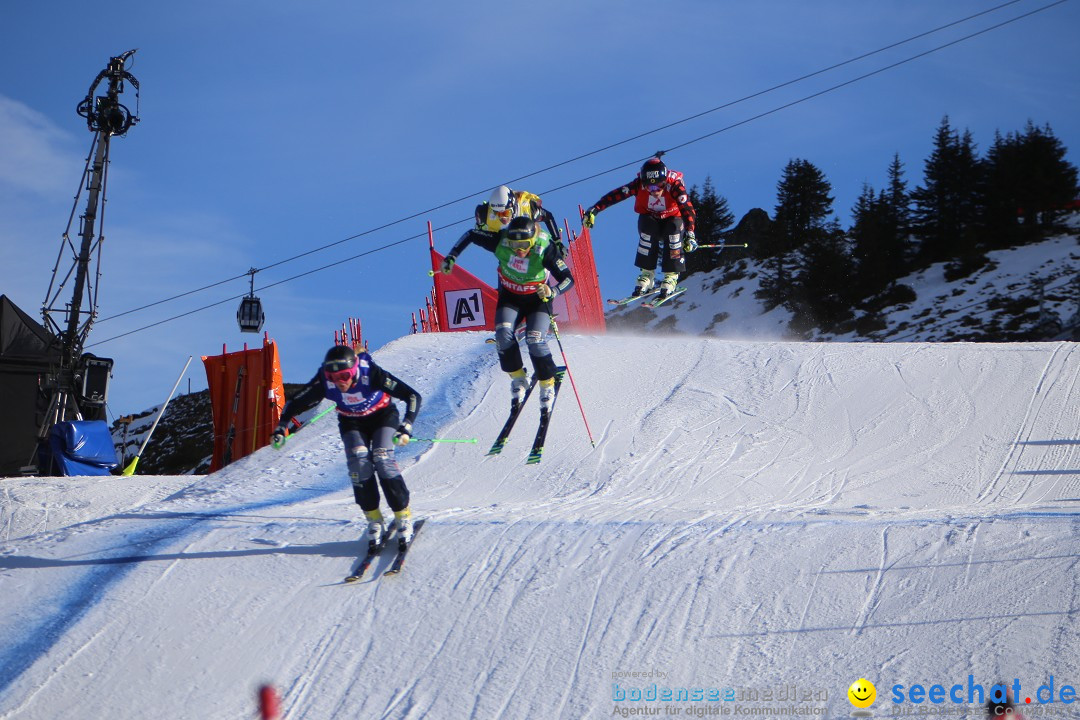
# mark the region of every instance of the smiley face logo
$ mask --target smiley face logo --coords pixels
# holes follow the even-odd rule
[[[848,697],[851,704],[857,708],[864,709],[873,704],[876,699],[876,689],[874,685],[864,678],[860,678],[849,687],[848,692]]]

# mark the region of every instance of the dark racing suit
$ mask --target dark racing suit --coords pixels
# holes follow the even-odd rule
[[[401,422],[412,425],[421,406],[421,396],[413,389],[377,365],[366,352],[357,352],[358,378],[348,390],[342,392],[320,371],[285,405],[280,423],[283,427],[295,416],[313,408],[324,399],[331,399],[337,406],[339,430],[343,443],[356,503],[366,512],[378,509],[380,500],[378,486],[375,481],[376,474],[390,508],[396,512],[409,507],[409,492],[394,457],[393,436]],[[405,419],[399,423],[399,413],[391,398],[402,400],[406,405]]]

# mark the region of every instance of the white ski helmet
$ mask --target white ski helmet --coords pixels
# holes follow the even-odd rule
[[[511,214],[516,211],[516,198],[512,190],[506,186],[502,185],[495,189],[490,196],[488,203],[490,208],[498,214],[503,215],[509,212]]]

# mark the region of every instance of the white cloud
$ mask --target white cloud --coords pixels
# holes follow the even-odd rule
[[[78,155],[71,150],[74,138],[68,133],[60,129],[45,116],[20,102],[0,95],[0,136],[5,138],[5,151],[0,157],[0,183],[37,194],[48,195],[69,187],[71,183],[72,168],[78,164]]]

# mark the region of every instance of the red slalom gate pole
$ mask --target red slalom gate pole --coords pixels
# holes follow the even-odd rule
[[[575,382],[566,357],[565,351],[562,345],[554,315],[551,315],[550,322],[551,326],[560,349],[571,385],[575,395],[591,445],[595,449],[595,442],[591,433]]]
[[[259,707],[261,720],[277,720],[280,716],[280,699],[276,690],[271,684],[264,684],[259,689],[258,697],[259,699]]]

